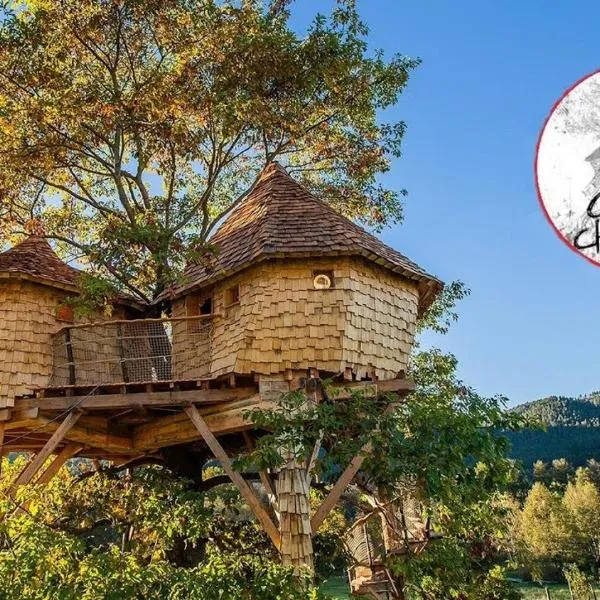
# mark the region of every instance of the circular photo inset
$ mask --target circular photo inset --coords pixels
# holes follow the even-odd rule
[[[536,182],[539,199],[546,216],[556,232],[569,247],[594,264],[600,266],[600,71],[585,77],[569,89],[554,106],[541,132],[538,142],[535,165]]]

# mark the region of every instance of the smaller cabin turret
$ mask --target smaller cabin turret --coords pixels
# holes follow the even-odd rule
[[[73,311],[65,302],[78,293],[77,282],[80,272],[62,261],[55,253],[45,238],[32,236],[0,255],[0,408],[14,405],[14,397],[31,393],[34,388],[47,385],[53,368],[53,334],[63,327],[81,320],[75,318]],[[124,307],[116,307],[117,316],[125,316]],[[107,318],[99,313],[96,318]]]

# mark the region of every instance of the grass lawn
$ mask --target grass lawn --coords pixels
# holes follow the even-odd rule
[[[331,596],[337,600],[346,600],[350,598],[349,590],[349,586],[343,577],[332,577],[321,586],[321,590]]]
[[[539,586],[531,584],[524,584],[518,587],[526,600],[546,600],[545,590]],[[551,600],[571,600],[570,594],[566,585],[547,585],[550,593]],[[595,590],[598,595],[599,600],[600,598],[600,588],[596,587]]]
[[[342,577],[334,577],[327,581],[322,587],[322,591],[330,595],[337,600],[349,600],[350,598],[348,585]],[[522,592],[524,600],[546,600],[545,590],[538,585],[530,584],[522,584],[517,588]],[[547,585],[550,592],[551,600],[570,600],[569,592],[566,585]],[[595,589],[598,596],[598,600],[600,600],[600,587]]]

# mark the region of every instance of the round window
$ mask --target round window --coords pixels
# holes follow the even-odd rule
[[[331,278],[327,275],[323,274],[319,274],[314,277],[313,282],[315,289],[329,289],[332,283]]]

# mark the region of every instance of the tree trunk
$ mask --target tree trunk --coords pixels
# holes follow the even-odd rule
[[[314,570],[312,534],[310,519],[309,488],[304,467],[295,458],[291,458],[280,471],[277,481],[278,508],[280,523],[281,544],[280,552],[283,565],[291,565],[298,573],[307,570],[312,574]]]

